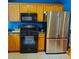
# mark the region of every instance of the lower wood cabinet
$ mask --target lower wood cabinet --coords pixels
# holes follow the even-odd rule
[[[15,52],[20,51],[20,34],[8,34],[8,51],[11,52]]]
[[[18,52],[16,51],[20,52],[20,34],[8,34],[8,51],[11,52]],[[42,32],[40,32],[38,36],[38,51],[44,51],[45,49],[45,34]]]
[[[42,32],[40,32],[38,38],[38,51],[44,51],[45,49],[45,34]]]

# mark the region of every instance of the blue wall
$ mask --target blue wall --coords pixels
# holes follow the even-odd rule
[[[67,11],[71,11],[71,0],[58,0],[60,4],[61,3],[64,4],[64,10]]]
[[[58,1],[56,0],[7,0],[10,2],[26,2],[37,3],[54,3]]]
[[[32,3],[59,3],[64,4],[64,10],[66,11],[70,11],[71,9],[71,0],[7,0],[10,2],[25,2],[29,3],[27,2]]]

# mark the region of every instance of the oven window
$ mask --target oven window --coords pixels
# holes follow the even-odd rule
[[[32,45],[33,44],[34,46],[35,43],[34,36],[25,36],[24,44],[27,45]]]

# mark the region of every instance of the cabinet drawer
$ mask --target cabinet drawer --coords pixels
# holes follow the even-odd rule
[[[39,35],[39,37],[44,37],[45,35],[45,33],[44,32],[40,32]]]
[[[67,39],[46,39],[46,53],[62,53],[67,51]]]

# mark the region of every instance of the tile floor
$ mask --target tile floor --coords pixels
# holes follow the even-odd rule
[[[45,54],[45,52],[41,52],[37,53],[32,53],[26,54],[14,53],[9,53],[8,55],[8,59],[69,59],[69,56],[66,54]]]

